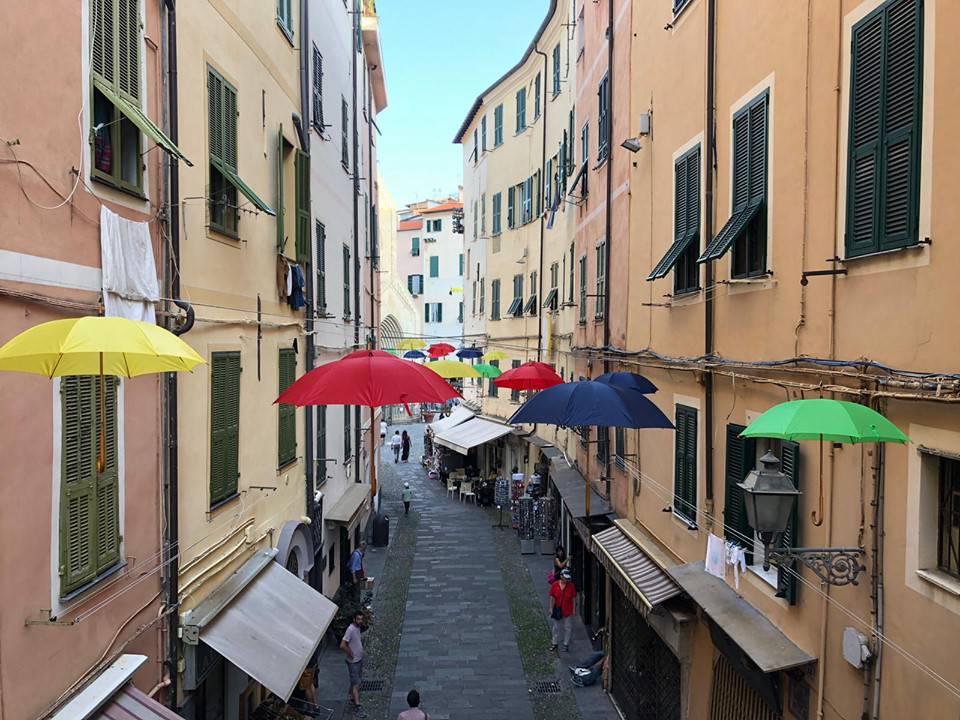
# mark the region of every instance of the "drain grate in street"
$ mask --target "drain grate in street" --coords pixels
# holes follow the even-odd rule
[[[534,682],[534,690],[540,694],[554,694],[563,692],[561,684],[558,680],[542,680]]]
[[[361,693],[366,693],[383,692],[386,684],[384,679],[368,679],[361,681],[359,689]]]

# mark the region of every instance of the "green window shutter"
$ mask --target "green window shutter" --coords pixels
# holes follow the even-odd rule
[[[459,275],[463,277],[464,271],[464,254],[460,252],[459,257]]]
[[[674,511],[694,524],[697,518],[696,508],[697,498],[697,413],[696,409],[681,405],[676,405],[675,424],[677,428],[675,440],[675,472],[674,495]]]
[[[321,314],[325,314],[326,310],[326,296],[325,273],[326,268],[325,241],[325,226],[317,220],[316,225],[316,257],[317,291],[316,306]]]
[[[236,172],[238,165],[237,94],[236,90],[224,81],[222,85],[223,98],[222,102],[223,110],[223,154],[222,159],[226,167]]]
[[[739,434],[745,430],[745,426],[734,424],[727,424],[726,431],[725,492],[723,513],[724,521],[724,537],[728,541],[737,543],[747,549],[747,563],[752,565],[752,541],[754,532],[747,521],[743,492],[737,484],[743,481],[748,473],[754,469],[756,454],[756,441],[752,438],[742,438]]]
[[[341,161],[344,168],[349,169],[349,160],[350,156],[348,144],[349,130],[349,108],[346,99],[342,96],[341,113]]]
[[[239,352],[218,352],[211,355],[211,439],[210,462],[210,506],[214,505],[236,494],[238,488],[239,414],[241,365]]]
[[[95,428],[97,395],[94,378],[87,376],[71,376],[61,378],[61,402],[62,426],[61,449],[60,558],[61,593],[66,594],[94,578],[97,570],[96,519],[96,498],[97,474],[96,470],[97,440]]]
[[[442,322],[443,320],[443,315],[442,308],[443,310],[443,305],[442,303],[438,303],[436,304],[437,308],[437,322]]]
[[[91,66],[94,73],[110,86],[116,87],[116,46],[115,29],[117,25],[116,0],[94,0],[90,3],[91,41]]]
[[[350,287],[351,281],[350,277],[351,269],[351,254],[349,246],[345,244],[343,246],[343,273],[344,277],[343,294],[343,314],[344,318],[349,318],[351,314],[351,308]]]
[[[296,406],[289,404],[278,404],[278,468],[293,461],[296,457]],[[292,348],[281,348],[279,352],[278,363],[279,393],[283,393],[296,379],[296,355]]]
[[[343,458],[344,464],[350,458],[352,457],[352,436],[351,419],[350,406],[344,404],[344,435],[343,439],[344,445],[344,451]]]
[[[117,396],[118,381],[116,377],[104,376],[104,406],[106,418],[101,420],[99,396],[100,388],[99,378],[95,380],[97,401],[96,406],[98,435],[97,442],[99,447],[99,432],[104,432],[105,450],[105,460],[103,472],[97,475],[96,502],[97,574],[116,564],[120,560],[119,483]]]
[[[223,161],[224,155],[223,146],[224,142],[223,133],[224,129],[223,100],[223,79],[211,69],[208,69],[207,91],[208,95],[208,139],[209,153],[212,159]]]
[[[296,236],[296,249],[298,262],[309,262],[310,256],[310,215],[311,207],[310,156],[298,149],[295,158],[296,190],[296,213],[297,217]]]
[[[430,322],[430,303],[424,303],[424,322]]]
[[[116,0],[117,6],[117,89],[136,101],[140,99],[140,43],[139,39],[140,31],[139,0]]]
[[[786,599],[790,605],[796,605],[799,583],[797,575],[800,571],[799,564],[795,559],[778,568],[777,583],[777,596]],[[781,469],[792,481],[796,489],[801,490],[800,483],[800,448],[798,443],[790,441],[783,441],[781,447]],[[781,537],[778,546],[783,547],[800,547],[799,499],[794,502],[787,528]]]
[[[284,176],[284,148],[285,142],[281,125],[278,135],[277,150],[276,173],[277,204],[276,211],[277,250],[280,255],[284,253],[286,241],[285,234]]]
[[[430,277],[439,277],[439,256],[431,256],[429,259]]]
[[[312,120],[315,128],[322,133],[325,128],[323,113],[323,58],[318,48],[314,44],[312,57],[313,63],[313,116]]]
[[[316,410],[317,414],[317,457],[321,461],[318,465],[317,472],[317,485],[323,484],[326,479],[326,465],[324,461],[327,457],[327,406],[317,406]]]

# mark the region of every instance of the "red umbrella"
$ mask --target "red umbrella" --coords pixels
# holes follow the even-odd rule
[[[455,348],[451,345],[446,343],[436,343],[429,346],[428,351],[430,357],[435,358],[443,357],[454,352]]]
[[[425,402],[440,403],[460,395],[444,380],[432,371],[417,363],[402,360],[386,352],[378,350],[361,350],[349,354],[339,360],[321,365],[298,379],[285,390],[275,402],[300,406],[315,405],[357,405],[376,407],[387,405]]]
[[[540,362],[527,362],[520,366],[507,371],[492,381],[497,387],[508,388],[514,390],[540,390],[561,384],[563,380],[548,364]]]

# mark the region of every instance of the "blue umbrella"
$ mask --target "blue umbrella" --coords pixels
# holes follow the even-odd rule
[[[481,358],[483,355],[483,350],[475,347],[471,347],[467,348],[461,348],[456,353],[457,356],[462,359],[468,359]]]
[[[410,350],[404,353],[403,358],[408,359],[422,359],[426,357],[424,353],[418,350]]]
[[[673,425],[657,406],[641,393],[594,381],[582,381],[560,384],[541,391],[528,400],[509,420],[510,424],[529,423],[544,423],[568,427],[583,426],[634,428],[661,428],[674,429]]]
[[[628,372],[607,372],[594,379],[595,381],[623,389],[633,390],[643,394],[649,394],[656,393],[658,389],[652,382],[640,374]]]

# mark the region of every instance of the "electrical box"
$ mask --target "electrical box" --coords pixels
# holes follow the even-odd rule
[[[845,660],[855,668],[863,668],[869,661],[872,656],[867,637],[852,627],[846,627],[843,633],[843,656]]]
[[[650,135],[652,122],[652,113],[642,113],[639,118],[639,129],[638,134],[641,136],[645,136]]]

